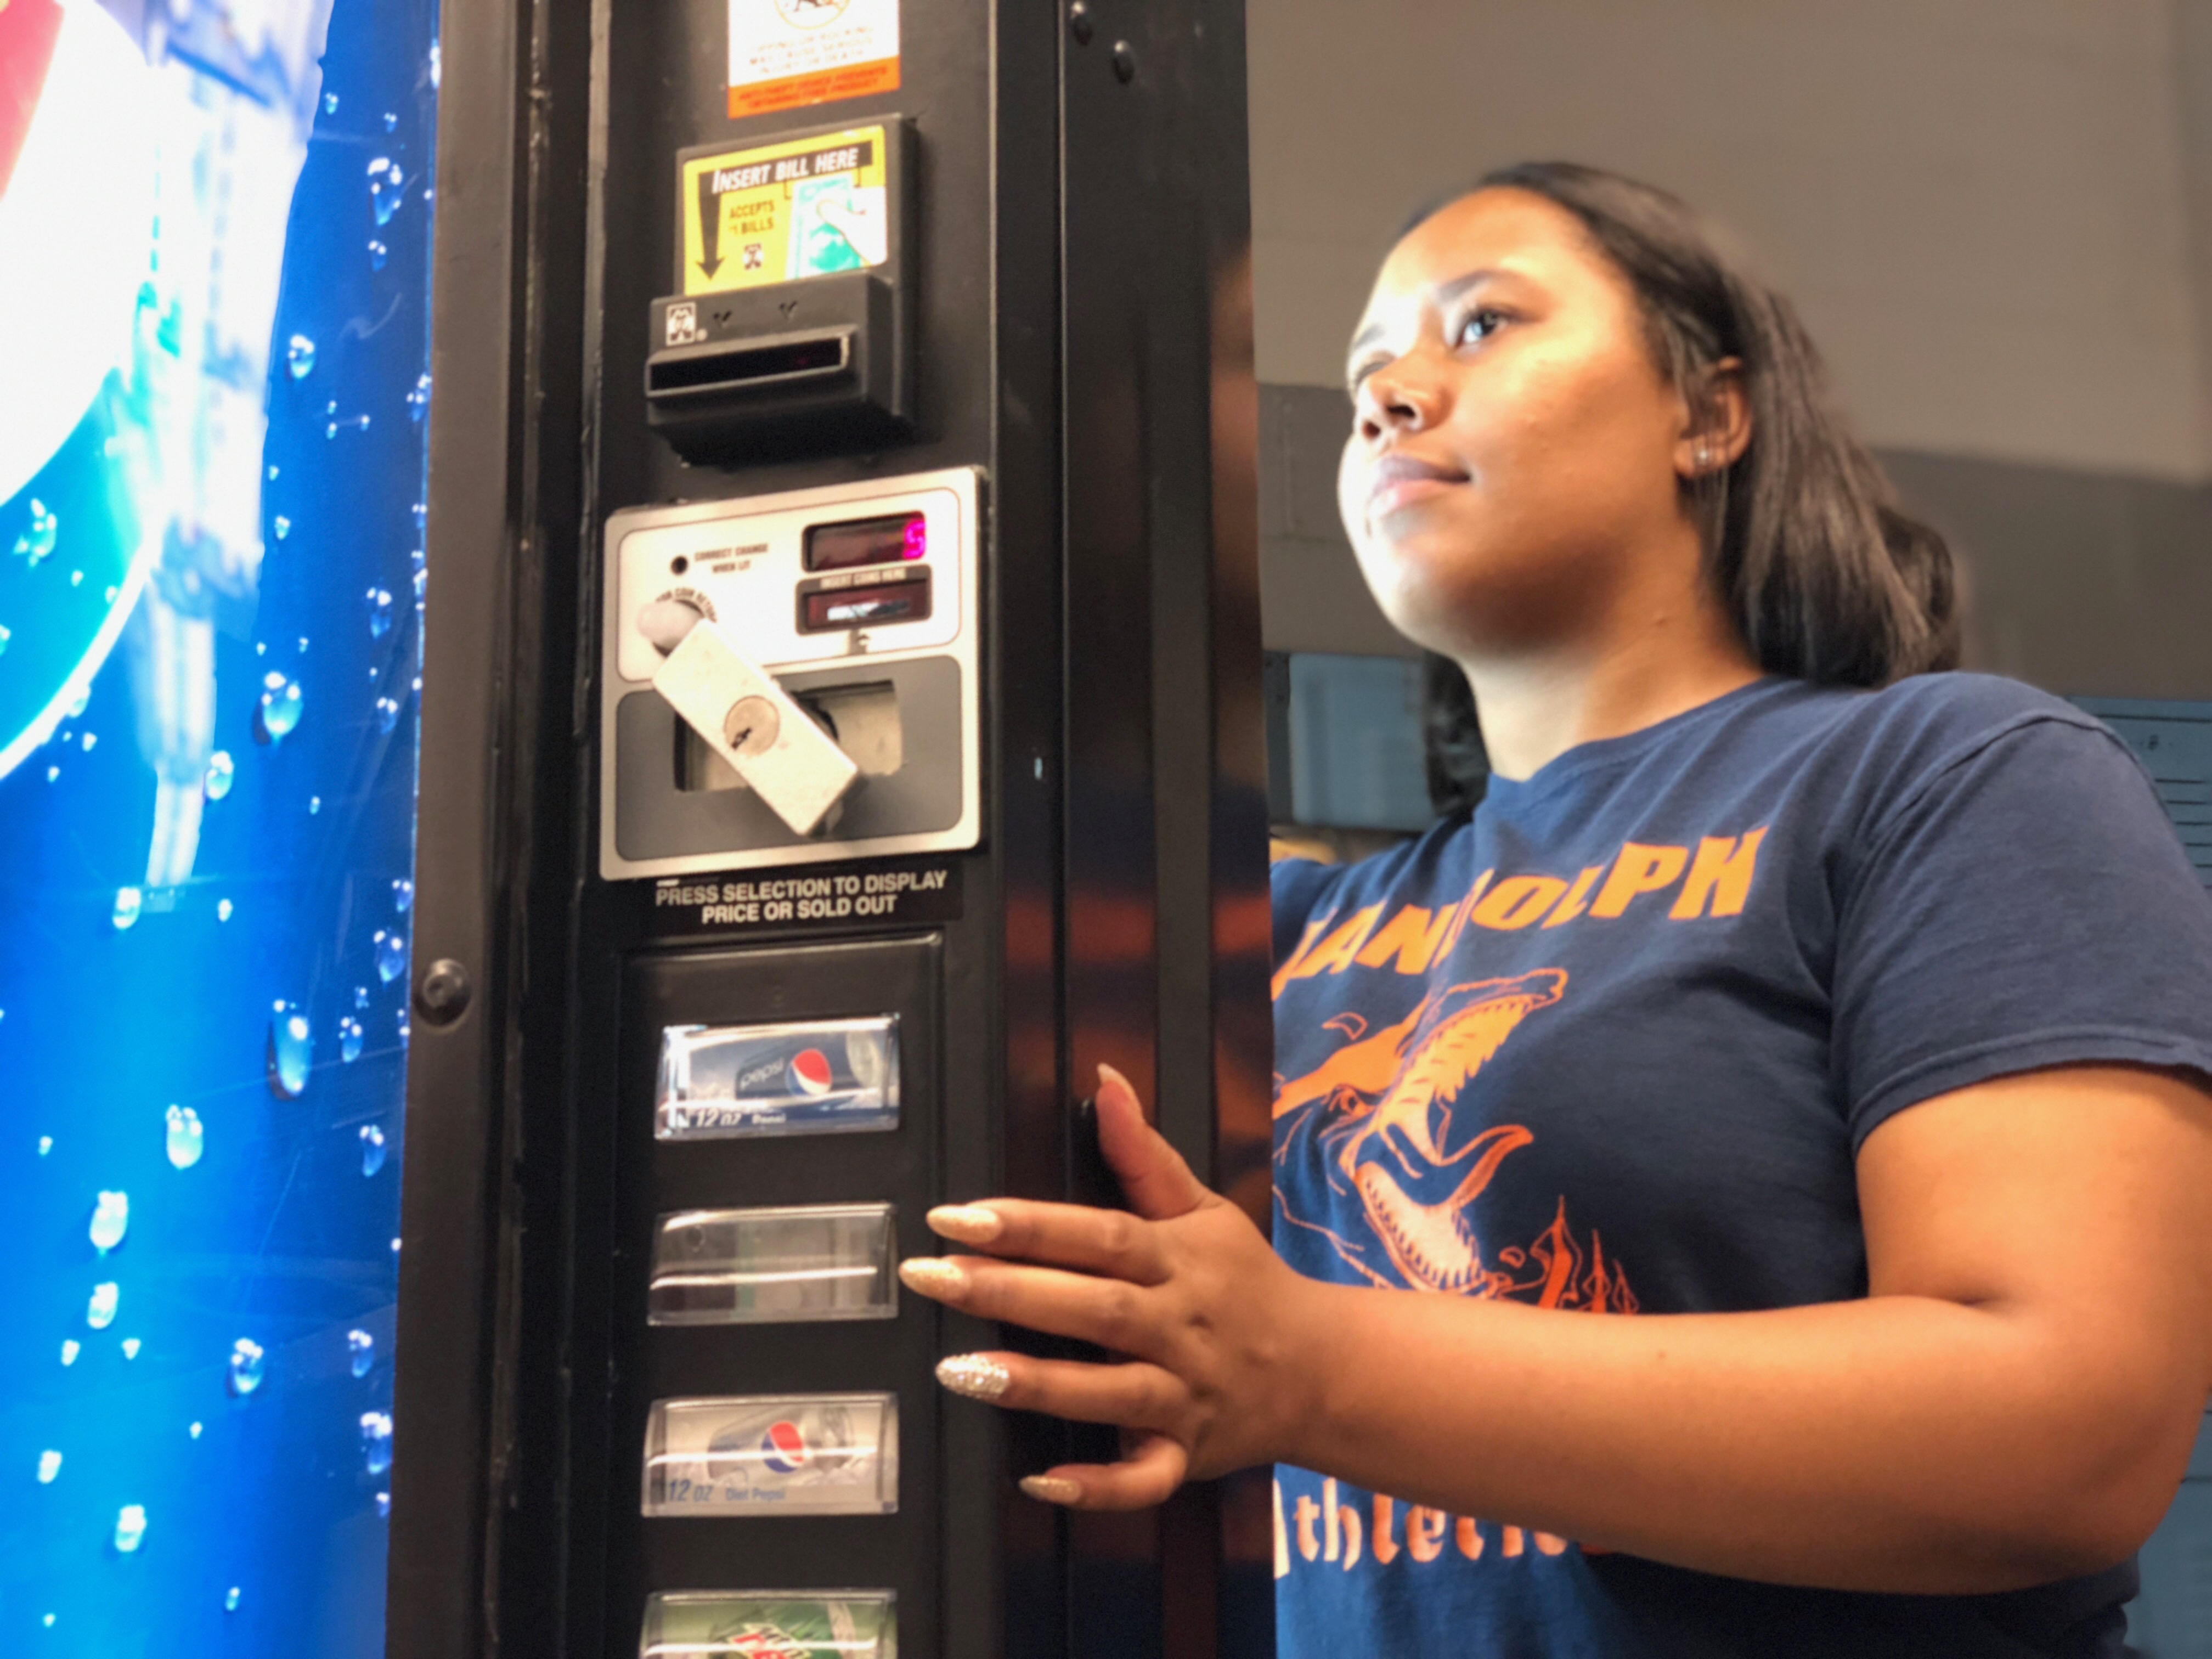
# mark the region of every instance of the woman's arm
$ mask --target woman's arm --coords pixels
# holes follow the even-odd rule
[[[1002,1200],[933,1212],[939,1231],[998,1256],[906,1264],[911,1286],[978,1316],[1099,1343],[1131,1360],[1098,1367],[995,1353],[948,1376],[1001,1404],[1134,1429],[1126,1462],[1053,1470],[1043,1493],[1091,1508],[1158,1503],[1182,1479],[1273,1460],[1294,1463],[1433,1508],[1539,1528],[1595,1546],[1733,1576],[1855,1589],[1960,1593],[2021,1587],[2107,1566],[2131,1552],[2162,1516],[2183,1472],[2212,1376],[2212,1097],[2152,1071],[2083,1066],[2003,1079],[1923,1103],[1887,1121],[1867,1140],[1857,1165],[1872,1284],[1868,1300],[1762,1313],[1595,1317],[1506,1303],[1323,1285],[1292,1273],[1239,1212],[1198,1185],[1117,1078],[1100,1091],[1102,1133],[1136,1215]]]

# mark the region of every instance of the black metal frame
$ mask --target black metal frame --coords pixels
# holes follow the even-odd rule
[[[635,1610],[607,1605],[613,1441],[621,1228],[613,1188],[623,975],[646,950],[627,892],[595,878],[592,775],[599,530],[611,506],[764,490],[949,464],[988,466],[986,849],[968,860],[968,916],[939,933],[947,1005],[945,1195],[1071,1190],[1070,1103],[1102,1058],[1136,1077],[1193,1164],[1264,1216],[1267,1139],[1267,907],[1242,0],[905,0],[908,91],[833,108],[839,119],[898,108],[920,118],[924,213],[945,214],[920,249],[921,431],[907,448],[730,472],[683,468],[647,434],[635,386],[649,282],[625,260],[667,210],[660,172],[676,148],[762,125],[700,131],[696,35],[722,0],[620,9],[611,0],[446,0],[416,973],[457,963],[472,993],[457,1019],[418,1012],[409,1085],[388,1646],[397,1659],[498,1653],[616,1659]],[[1152,1517],[1068,1517],[1019,1497],[1009,1477],[1065,1455],[1068,1430],[955,1404],[935,1419],[943,1554],[939,1629],[907,1645],[942,1656],[1258,1654],[1272,1650],[1264,1480],[1192,1493]],[[939,1332],[946,1352],[1010,1339],[950,1316]],[[1224,1503],[1249,1547],[1220,1569]]]

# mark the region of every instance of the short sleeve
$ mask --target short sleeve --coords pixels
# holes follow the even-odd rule
[[[1344,866],[1332,866],[1310,860],[1291,858],[1276,860],[1270,868],[1273,924],[1273,965],[1279,967],[1299,943],[1309,920],[1322,911],[1331,891],[1344,875]]]
[[[1843,860],[1833,975],[1832,1065],[1856,1147],[1882,1121],[1913,1103],[2000,1076],[2062,1064],[2131,1063],[2212,1073],[2212,907],[2139,764],[2110,732],[2073,718],[2037,715],[1968,745],[1911,786],[1867,834],[1863,859]]]

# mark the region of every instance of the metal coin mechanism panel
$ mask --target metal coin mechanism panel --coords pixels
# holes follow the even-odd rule
[[[892,1206],[884,1203],[689,1212],[661,1215],[656,1227],[648,1293],[648,1322],[659,1326],[695,1326],[885,1319],[897,1312]]]
[[[661,1517],[894,1513],[897,1508],[897,1402],[893,1394],[860,1394],[690,1399],[655,1401],[645,1435],[641,1512]]]
[[[750,1026],[677,1025],[663,1028],[655,1101],[655,1135],[665,1141],[894,1129],[899,1111],[898,1018],[889,1015],[861,1018]]]
[[[640,1659],[896,1659],[896,1596],[889,1590],[842,1590],[727,1592],[684,1591],[655,1593],[648,1598],[640,1643]]]

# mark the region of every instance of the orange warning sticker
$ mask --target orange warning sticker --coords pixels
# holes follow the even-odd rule
[[[900,87],[899,0],[729,0],[728,113],[738,118],[896,90]]]

